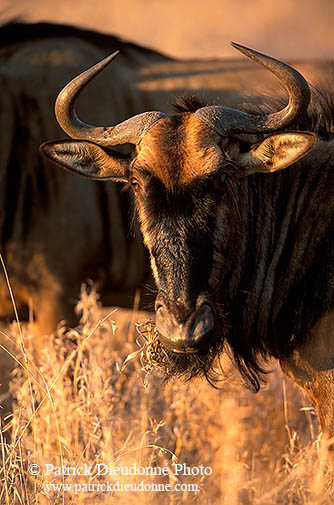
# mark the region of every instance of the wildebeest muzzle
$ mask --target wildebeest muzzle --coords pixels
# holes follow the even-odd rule
[[[159,334],[159,339],[163,345],[172,351],[178,353],[195,353],[200,351],[207,346],[210,341],[216,322],[216,317],[214,309],[206,295],[204,294],[199,295],[195,306],[195,310],[191,311],[185,309],[185,304],[180,300],[172,304],[166,300],[164,294],[160,292],[156,300],[155,306],[156,318],[156,328]]]

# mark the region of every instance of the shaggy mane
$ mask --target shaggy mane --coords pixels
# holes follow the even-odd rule
[[[208,105],[203,99],[196,95],[189,93],[185,93],[185,94],[178,96],[173,104],[173,108],[177,113],[195,112],[199,109]]]
[[[311,93],[311,101],[307,111],[293,122],[288,129],[294,130],[311,131],[317,134],[323,140],[327,141],[334,137],[334,89],[332,84],[334,76],[334,66],[329,71],[328,77],[325,81],[316,86],[310,85]],[[286,101],[281,98],[272,98],[268,97],[264,103],[260,105],[254,104],[244,103],[239,109],[250,114],[261,115],[271,113],[281,109],[286,105]]]

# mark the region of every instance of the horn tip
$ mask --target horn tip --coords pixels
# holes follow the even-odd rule
[[[107,57],[106,60],[111,61],[117,57],[120,53],[119,49],[118,51],[117,49],[116,51]]]
[[[245,46],[232,41],[231,43],[232,47],[243,53],[247,51],[251,51],[250,50],[249,48]]]
[[[106,57],[101,61],[94,66],[87,70],[87,73],[92,76],[89,80],[99,73],[106,67],[120,54],[120,50],[118,50]],[[91,71],[94,70],[94,72]]]

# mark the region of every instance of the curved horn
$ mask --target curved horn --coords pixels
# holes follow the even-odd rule
[[[77,117],[75,109],[75,103],[83,88],[107,66],[120,53],[117,51],[82,73],[67,84],[59,94],[55,104],[55,112],[57,120],[61,128],[72,138],[87,140],[103,146],[113,146],[127,143],[138,144],[150,128],[165,115],[161,112],[146,112],[135,116],[115,126],[101,127],[92,126],[83,122]]]
[[[260,116],[248,114],[233,109],[216,106],[204,107],[195,112],[197,115],[215,129],[219,134],[238,133],[257,133],[274,131],[286,127],[303,112],[307,109],[310,101],[310,90],[306,81],[302,75],[290,66],[278,60],[238,44],[232,42],[232,46],[247,56],[265,67],[277,76],[288,92],[289,100],[288,105],[280,111],[267,115]]]

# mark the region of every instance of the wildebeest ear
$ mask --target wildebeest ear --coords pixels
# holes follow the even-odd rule
[[[97,145],[91,142],[76,140],[61,140],[57,141],[46,142],[41,145],[40,149],[50,160],[75,173],[89,178],[102,180],[110,179],[116,181],[127,182],[128,178],[127,176],[130,159],[128,156],[112,151],[108,151]]]
[[[242,168],[245,168],[241,175],[248,175],[255,172],[272,173],[284,169],[297,161],[306,155],[313,147],[317,141],[317,137],[314,133],[308,132],[290,131],[271,135],[263,140],[251,146],[248,152],[240,154],[239,162]]]

